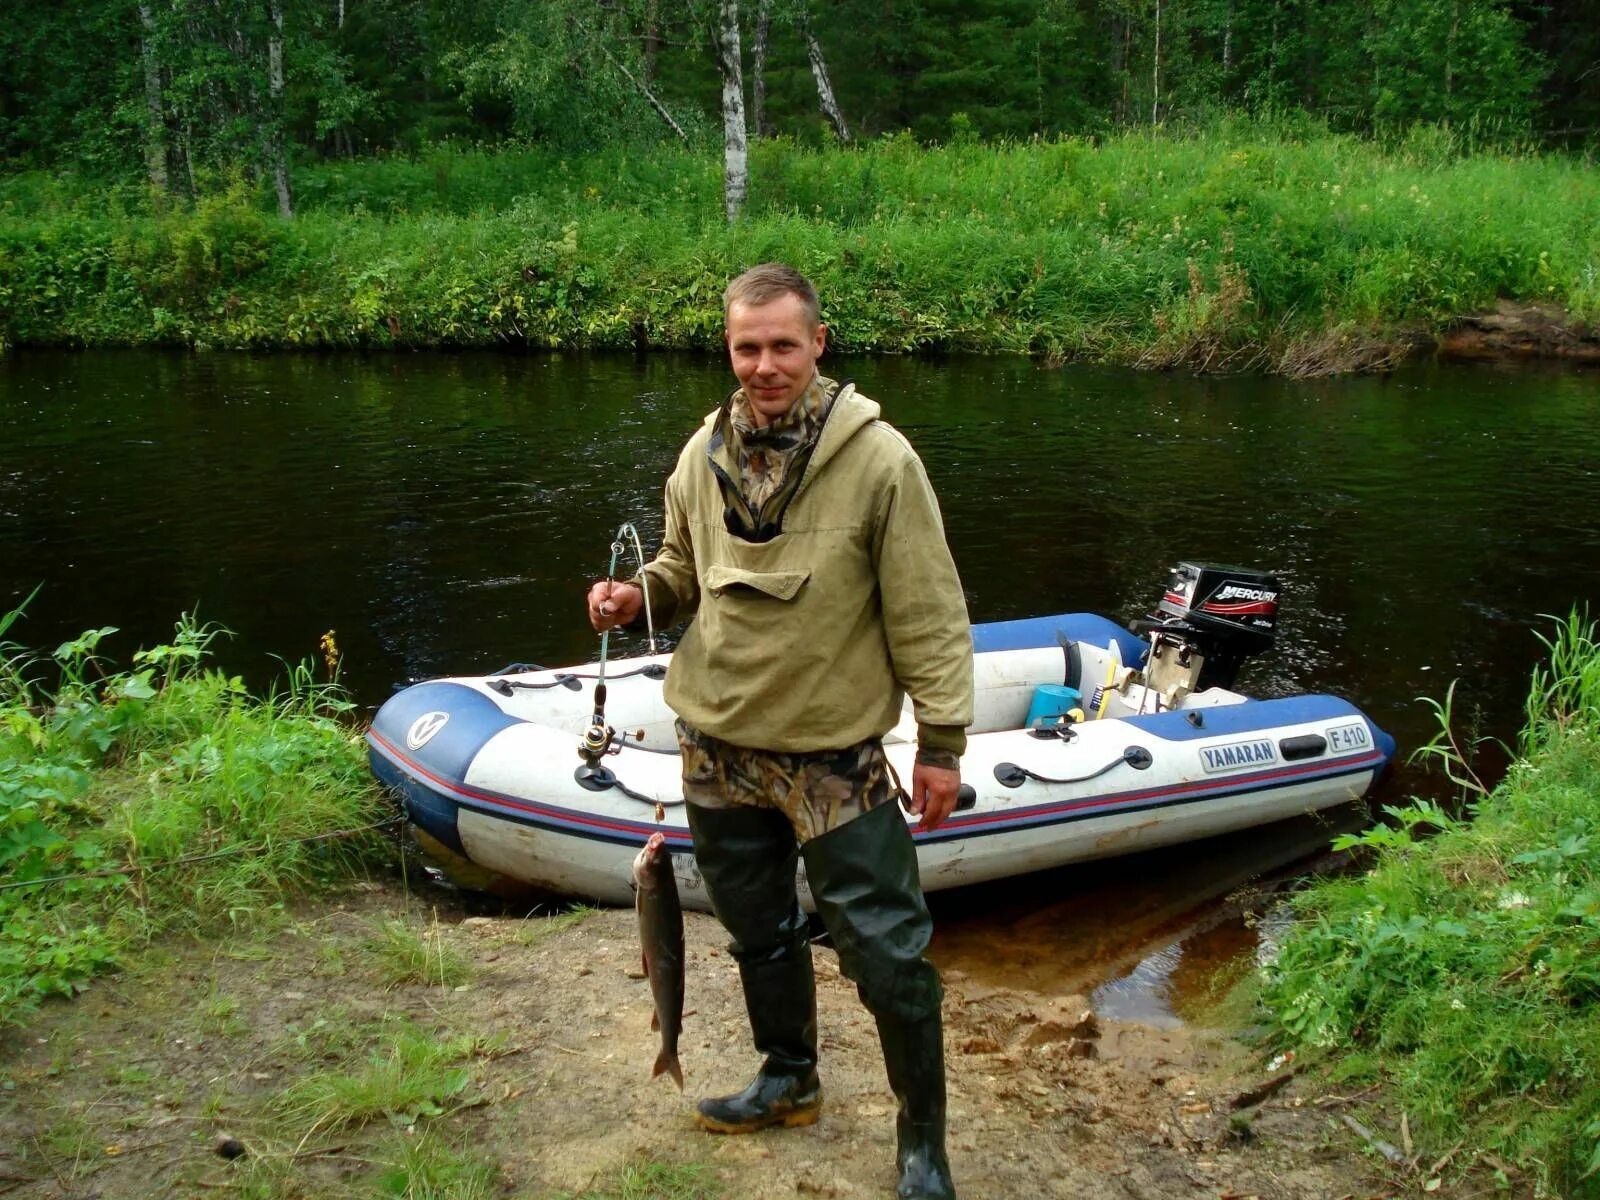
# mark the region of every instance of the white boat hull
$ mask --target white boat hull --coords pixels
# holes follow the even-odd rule
[[[933,891],[1202,838],[1277,821],[1356,800],[1368,790],[1393,752],[1393,742],[1350,703],[1327,695],[1255,701],[1217,690],[1191,697],[1178,710],[1110,716],[1077,724],[1070,740],[1041,739],[1016,726],[1037,683],[1062,681],[1064,655],[1058,646],[1034,645],[977,653],[979,712],[961,768],[977,799],[932,833],[913,829],[924,889]],[[605,761],[625,789],[587,790],[576,779],[578,737],[588,722],[592,682],[563,682],[563,675],[593,676],[595,666],[427,682],[398,693],[380,712],[368,737],[373,771],[402,794],[411,818],[434,838],[483,869],[575,898],[618,904],[631,903],[630,864],[639,848],[654,831],[666,833],[684,904],[709,909],[684,816],[679,764],[658,672],[638,673],[670,655],[610,664],[607,715],[620,728],[645,734]],[[1065,661],[1093,674],[1138,645],[1107,634],[1103,647],[1085,639]],[[890,760],[903,780],[911,777],[915,750],[910,717],[885,739]],[[1117,626],[1077,614],[1048,620],[1096,638]],[[801,902],[811,907],[801,868]]]

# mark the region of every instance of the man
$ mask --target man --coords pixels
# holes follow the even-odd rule
[[[698,1103],[700,1125],[725,1134],[815,1122],[820,1108],[815,993],[807,926],[794,892],[797,858],[803,858],[812,896],[848,976],[876,1020],[891,1085],[898,1099],[899,1197],[954,1200],[944,1146],[945,1108],[940,981],[923,953],[932,932],[911,840],[880,739],[899,719],[904,693],[912,697],[920,740],[908,803],[924,830],[936,829],[955,807],[966,727],[972,719],[972,648],[965,603],[930,485],[915,451],[879,415],[879,405],[817,373],[826,338],[813,285],[790,267],[767,263],[734,279],[725,295],[726,341],[739,387],[688,441],[667,484],[662,552],[644,571],[657,627],[693,616],[669,669],[664,696],[678,716],[688,817],[698,862],[716,914],[732,936],[756,1047],[766,1058],[743,1092]],[[596,630],[642,620],[643,589],[635,582],[597,582],[587,597]]]

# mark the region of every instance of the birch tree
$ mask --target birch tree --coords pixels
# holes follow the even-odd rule
[[[1160,101],[1162,52],[1161,41],[1161,0],[1155,0],[1154,21],[1154,43],[1153,52],[1151,125],[1158,123]]]
[[[742,59],[737,0],[719,0],[719,22],[717,32],[718,57],[722,78],[722,103],[725,156],[725,175],[724,198],[726,219],[731,224],[737,221],[748,190],[748,155],[742,72]]]
[[[138,9],[141,25],[141,47],[146,109],[145,134],[145,152],[147,171],[152,188],[159,195],[166,195],[169,186],[165,130],[165,120],[157,42],[157,28],[152,7],[146,0],[141,0]]]
[[[750,126],[757,137],[766,136],[770,131],[766,120],[765,105],[765,70],[771,23],[771,0],[759,0],[752,60],[752,106]]]
[[[797,15],[797,23],[806,43],[809,62],[816,86],[821,109],[832,125],[841,142],[850,142],[850,135],[842,113],[834,96],[822,49],[815,35],[810,19],[809,4],[802,2]]]
[[[269,108],[266,121],[268,157],[274,183],[280,216],[286,219],[293,217],[293,206],[289,180],[286,141],[284,135],[283,0],[269,0],[270,26],[267,33],[268,55],[268,86]]]
[[[652,107],[657,114],[680,139],[687,143],[688,137],[684,130],[649,86],[645,79],[636,76],[602,44],[600,48],[604,57],[639,93]]]

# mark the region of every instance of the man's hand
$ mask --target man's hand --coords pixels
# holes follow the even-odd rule
[[[953,812],[957,803],[960,784],[960,771],[919,763],[914,764],[910,798],[910,810],[922,818],[918,827],[922,831],[933,831]]]
[[[587,605],[590,622],[596,631],[602,631],[631,623],[640,615],[643,605],[643,593],[641,588],[633,584],[607,580],[594,583],[587,594]]]

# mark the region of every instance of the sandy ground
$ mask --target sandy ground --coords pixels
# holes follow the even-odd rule
[[[734,1138],[701,1133],[690,1119],[692,1097],[740,1088],[755,1065],[734,967],[713,918],[688,914],[688,1012],[682,1046],[687,1092],[648,1074],[657,1048],[631,911],[599,911],[571,924],[449,913],[377,883],[332,910],[298,913],[272,935],[158,948],[149,965],[98,984],[73,1003],[50,1004],[28,1028],[0,1043],[0,1195],[26,1200],[50,1197],[482,1195],[381,1184],[400,1156],[394,1142],[430,1134],[493,1168],[493,1196],[606,1195],[629,1162],[701,1163],[723,1197],[892,1197],[893,1110],[871,1021],[825,946],[816,951],[826,1107],[816,1126]],[[951,1160],[965,1199],[1053,1197],[1335,1198],[1394,1194],[1335,1119],[1343,1104],[1289,1079],[1253,1104],[1249,1092],[1276,1078],[1258,1056],[1224,1035],[1188,1028],[1165,1030],[1097,1019],[1084,1000],[977,982],[950,969],[946,998]],[[381,1054],[386,1032],[407,1023],[444,1037],[465,1032],[498,1035],[465,1063],[471,1079],[435,1117],[412,1113],[306,1130],[284,1118],[280,1097],[296,1080]],[[465,962],[464,983],[385,982],[373,937],[386,920]],[[246,1153],[227,1162],[215,1150],[220,1132],[236,1136]]]

